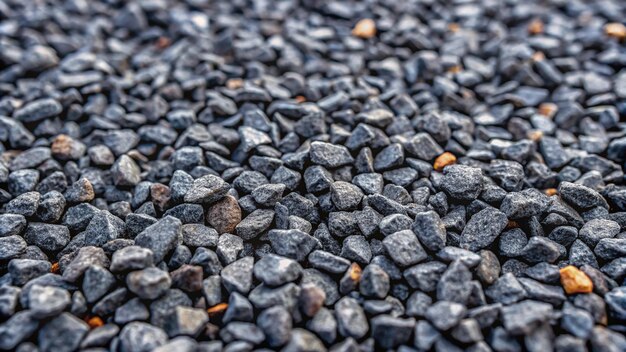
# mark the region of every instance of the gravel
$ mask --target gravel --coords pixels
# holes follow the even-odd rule
[[[216,2],[201,0],[7,2],[0,5],[0,350],[31,351],[380,351],[626,351],[626,59],[625,2],[494,1],[254,1]]]

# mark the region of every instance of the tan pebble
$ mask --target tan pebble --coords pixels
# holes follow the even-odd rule
[[[622,40],[626,39],[626,26],[623,25],[625,24],[619,23],[610,23],[605,25],[604,30],[606,35],[617,39]]]
[[[365,39],[371,38],[376,35],[376,26],[374,20],[370,19],[361,19],[355,26],[352,31],[352,35]]]

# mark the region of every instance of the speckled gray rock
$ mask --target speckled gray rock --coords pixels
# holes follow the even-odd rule
[[[126,283],[130,291],[134,293],[142,299],[154,299],[159,297],[169,289],[172,283],[172,280],[167,272],[153,267],[130,272],[126,277]]]
[[[282,256],[294,259],[299,262],[304,260],[309,253],[318,246],[318,241],[313,237],[299,230],[292,229],[294,230],[270,230],[268,236],[272,247],[276,253]]]
[[[71,314],[66,312],[59,315],[45,324],[38,333],[38,341],[41,351],[73,351],[77,349],[81,341],[89,330],[88,325],[84,322]]]
[[[392,234],[386,237],[382,242],[388,256],[399,266],[404,267],[414,265],[427,258],[427,255],[412,230],[404,230]]]
[[[331,198],[334,205],[340,210],[352,210],[357,208],[361,201],[363,197],[363,193],[360,188],[350,183],[341,181],[335,181],[331,186]]]
[[[174,248],[182,239],[182,224],[180,220],[171,216],[167,216],[156,223],[148,227],[135,238],[135,245],[152,250],[154,263],[158,263],[164,259],[167,254],[171,252]]]
[[[77,254],[71,262],[63,269],[63,279],[69,282],[76,282],[91,265],[98,265],[105,268],[109,268],[110,261],[102,249],[97,247],[89,246],[79,249]]]
[[[353,162],[353,159],[347,148],[344,147],[322,142],[312,142],[310,149],[310,157],[312,162],[319,165],[330,168],[336,168]]]
[[[9,260],[18,256],[25,252],[28,245],[26,241],[22,237],[15,235],[9,236],[0,238],[0,260]]]
[[[252,281],[254,261],[254,257],[244,257],[230,264],[222,269],[221,274],[222,284],[231,292],[236,291],[246,295],[252,287]]]
[[[230,185],[217,176],[211,175],[205,175],[205,176],[195,179],[191,188],[186,193],[184,197],[184,202],[211,204],[223,198],[227,193],[230,188]]]
[[[460,244],[462,248],[474,251],[487,247],[499,236],[501,232],[506,226],[508,222],[507,216],[499,210],[489,207],[487,207],[472,216],[461,234]]]
[[[294,281],[300,276],[302,268],[296,261],[291,259],[272,254],[266,255],[254,265],[254,274],[256,278],[260,280],[265,284],[271,286],[279,286],[285,283]]]
[[[163,344],[167,341],[167,334],[160,328],[141,322],[132,322],[124,327],[120,333],[120,347],[123,352],[133,352],[135,351],[146,352],[150,351]]]
[[[362,338],[369,330],[369,325],[362,309],[356,300],[348,297],[344,297],[335,304],[335,313],[337,320],[340,334],[345,337],[352,337],[356,339]]]
[[[30,223],[26,229],[24,234],[24,238],[28,244],[37,245],[41,250],[56,252],[64,248],[70,240],[70,234],[68,228],[62,225],[47,224],[41,223]]]
[[[549,201],[548,197],[536,189],[527,189],[519,192],[513,192],[506,195],[503,200],[500,209],[509,219],[519,219],[542,214],[546,209],[548,207]]]
[[[34,316],[39,319],[43,319],[57,315],[64,311],[66,307],[70,304],[70,295],[67,290],[51,286],[47,286],[33,285],[28,294],[29,307]]]
[[[258,236],[269,228],[274,218],[274,211],[265,209],[258,209],[253,212],[247,216],[237,225],[235,229],[238,236],[245,240],[250,240]]]
[[[438,329],[442,331],[448,330],[458,324],[465,315],[466,313],[466,307],[458,303],[443,301],[438,301],[426,310],[426,318]]]
[[[0,214],[0,237],[6,237],[21,234],[26,227],[27,223],[25,217],[19,214]]]
[[[436,212],[432,211],[418,213],[415,217],[415,220],[411,228],[414,233],[415,233],[422,244],[431,251],[439,251],[445,246],[446,240],[446,233],[445,226]]]
[[[454,199],[462,200],[466,201],[476,199],[482,190],[483,188],[483,180],[482,171],[478,168],[462,165],[451,165],[444,168],[444,176],[441,182],[441,186],[448,195]]]
[[[501,309],[502,319],[505,329],[510,333],[514,335],[520,335],[529,333],[543,323],[550,319],[553,309],[550,304],[531,300],[526,300],[512,305],[506,306]]]
[[[562,182],[559,186],[559,193],[563,199],[569,204],[579,209],[588,209],[598,205],[607,208],[609,207],[605,199],[597,192],[590,188],[580,184],[566,182]]]

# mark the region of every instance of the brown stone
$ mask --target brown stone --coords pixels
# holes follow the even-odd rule
[[[94,189],[91,183],[87,178],[81,178],[75,182],[70,189],[66,194],[66,200],[77,203],[88,202],[92,201],[95,197]]]
[[[235,227],[242,221],[242,215],[241,210],[237,201],[234,197],[228,195],[211,206],[206,213],[207,222],[220,234],[227,233],[234,233]]]
[[[172,283],[173,287],[175,287],[187,292],[196,292],[202,289],[203,270],[201,266],[188,265],[186,264],[171,272]]]
[[[306,316],[313,317],[319,310],[324,304],[326,298],[326,294],[322,289],[318,287],[313,284],[306,284],[302,287],[299,299],[299,303],[301,310]]]
[[[593,284],[590,278],[583,272],[577,268],[570,265],[560,269],[560,277],[561,283],[564,289],[567,294],[586,293],[591,293],[593,290]]]
[[[62,160],[75,160],[79,158],[84,154],[86,150],[86,146],[79,141],[74,140],[74,139],[67,135],[61,134],[56,137],[53,141],[51,145],[51,152],[53,156],[57,159]]]
[[[150,188],[152,201],[159,211],[163,211],[166,209],[171,197],[171,192],[168,186],[164,185],[160,183],[153,183]]]

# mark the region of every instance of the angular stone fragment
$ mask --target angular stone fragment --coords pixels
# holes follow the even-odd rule
[[[507,216],[499,210],[489,207],[487,207],[471,217],[461,234],[460,243],[461,247],[473,251],[479,250],[488,246],[497,238],[508,223]]]
[[[47,286],[33,285],[30,290],[28,296],[29,307],[35,317],[39,319],[42,319],[58,315],[70,304],[70,296],[67,290],[51,286]]]
[[[219,177],[210,174],[201,177],[194,180],[192,187],[188,190],[184,197],[184,201],[190,203],[211,204],[216,202],[225,197],[231,186]]]
[[[77,349],[81,341],[90,329],[86,323],[69,313],[65,312],[57,316],[53,319],[47,322],[41,329],[38,334],[38,344],[42,351],[73,351]]]
[[[311,142],[310,153],[311,162],[329,168],[335,168],[349,164],[354,160],[346,147],[317,141],[312,143]]]
[[[506,195],[502,202],[500,209],[510,219],[517,219],[526,218],[542,214],[545,211],[549,204],[549,198],[536,189],[527,189],[519,192],[513,192]]]
[[[416,264],[428,257],[412,230],[404,230],[392,234],[386,237],[382,242],[385,249],[389,257],[398,265],[402,267],[405,267]]]
[[[0,260],[9,260],[18,256],[25,252],[28,245],[26,241],[22,237],[15,235],[0,238]]]
[[[250,240],[258,236],[269,228],[273,221],[274,217],[274,211],[266,209],[258,209],[253,212],[244,218],[240,223],[236,225],[235,229],[238,236],[245,240]]]
[[[509,306],[502,307],[501,311],[503,324],[506,330],[513,335],[521,335],[529,333],[542,324],[550,319],[553,309],[551,304],[530,300],[526,300]]]
[[[56,252],[62,250],[67,245],[70,240],[70,234],[68,228],[62,225],[58,225],[41,223],[37,223],[31,222],[28,226],[24,234],[24,238],[28,244],[36,245],[41,249],[47,251]]]
[[[259,261],[254,265],[254,274],[257,279],[261,280],[265,284],[269,286],[279,286],[285,283],[295,281],[301,275],[302,267],[296,261],[291,259],[272,254],[267,254]]]
[[[409,341],[410,338],[415,325],[415,321],[413,318],[405,319],[398,318],[387,315],[381,315],[371,319],[372,327],[372,335],[378,345],[385,349],[394,348],[400,345],[402,345]]]
[[[169,254],[182,239],[182,232],[181,234],[182,225],[181,221],[171,216],[168,216],[163,218],[156,223],[148,227],[135,238],[135,244],[140,247],[146,248],[152,251],[154,263],[159,263]]]
[[[120,331],[120,346],[122,351],[128,352],[135,351],[148,352],[166,343],[168,336],[162,329],[143,322],[133,322],[127,325]]]
[[[423,245],[430,250],[435,252],[440,250],[445,246],[446,240],[446,233],[445,226],[436,212],[432,211],[418,213],[415,217],[415,220],[411,228]]]
[[[153,267],[129,273],[126,278],[126,283],[130,291],[134,293],[142,299],[153,299],[157,298],[170,288],[172,281],[168,273],[156,268]]]
[[[584,293],[589,293],[593,291],[593,286],[592,282],[587,275],[575,267],[570,265],[560,269],[560,273],[561,283],[563,287],[567,294]]]
[[[441,187],[451,198],[464,201],[475,200],[483,189],[483,178],[481,169],[463,165],[450,165],[444,169],[444,176],[441,182]]]
[[[108,268],[110,263],[109,259],[101,248],[91,246],[87,246],[79,249],[77,254],[71,262],[63,269],[63,279],[69,282],[76,282],[91,265],[98,265],[105,268]]]
[[[134,186],[138,184],[141,180],[141,171],[139,167],[132,158],[126,155],[121,155],[117,160],[113,166],[112,170],[115,184],[118,186]]]
[[[17,120],[24,122],[34,122],[58,115],[62,112],[63,108],[61,104],[56,100],[52,98],[43,98],[30,102],[14,112],[13,117]]]
[[[244,257],[223,268],[220,274],[223,284],[230,293],[236,291],[246,295],[252,287],[252,282],[254,259],[253,257]]]
[[[316,238],[305,233],[299,230],[294,229],[292,230],[270,230],[268,236],[272,247],[276,253],[282,256],[294,259],[299,262],[304,260],[309,253],[318,246],[319,243]]]
[[[441,331],[445,331],[457,325],[466,313],[466,308],[462,305],[457,303],[444,301],[438,301],[426,310],[426,317],[435,327]]]
[[[240,207],[236,199],[230,195],[226,195],[224,198],[211,205],[206,214],[207,221],[211,226],[217,230],[219,234],[226,233],[233,233],[236,227],[241,221],[242,216]]]
[[[359,339],[365,335],[369,330],[369,326],[364,311],[355,299],[348,297],[344,297],[335,304],[335,313],[337,320],[340,334],[345,337],[352,337],[356,339]]]
[[[597,206],[608,208],[608,205],[605,199],[597,192],[590,188],[580,184],[568,182],[561,182],[559,186],[558,190],[561,197],[569,204],[579,209],[588,209]]]
[[[352,210],[357,208],[361,201],[363,197],[363,193],[360,188],[350,183],[341,181],[335,181],[331,186],[331,198],[335,206],[340,210]]]

